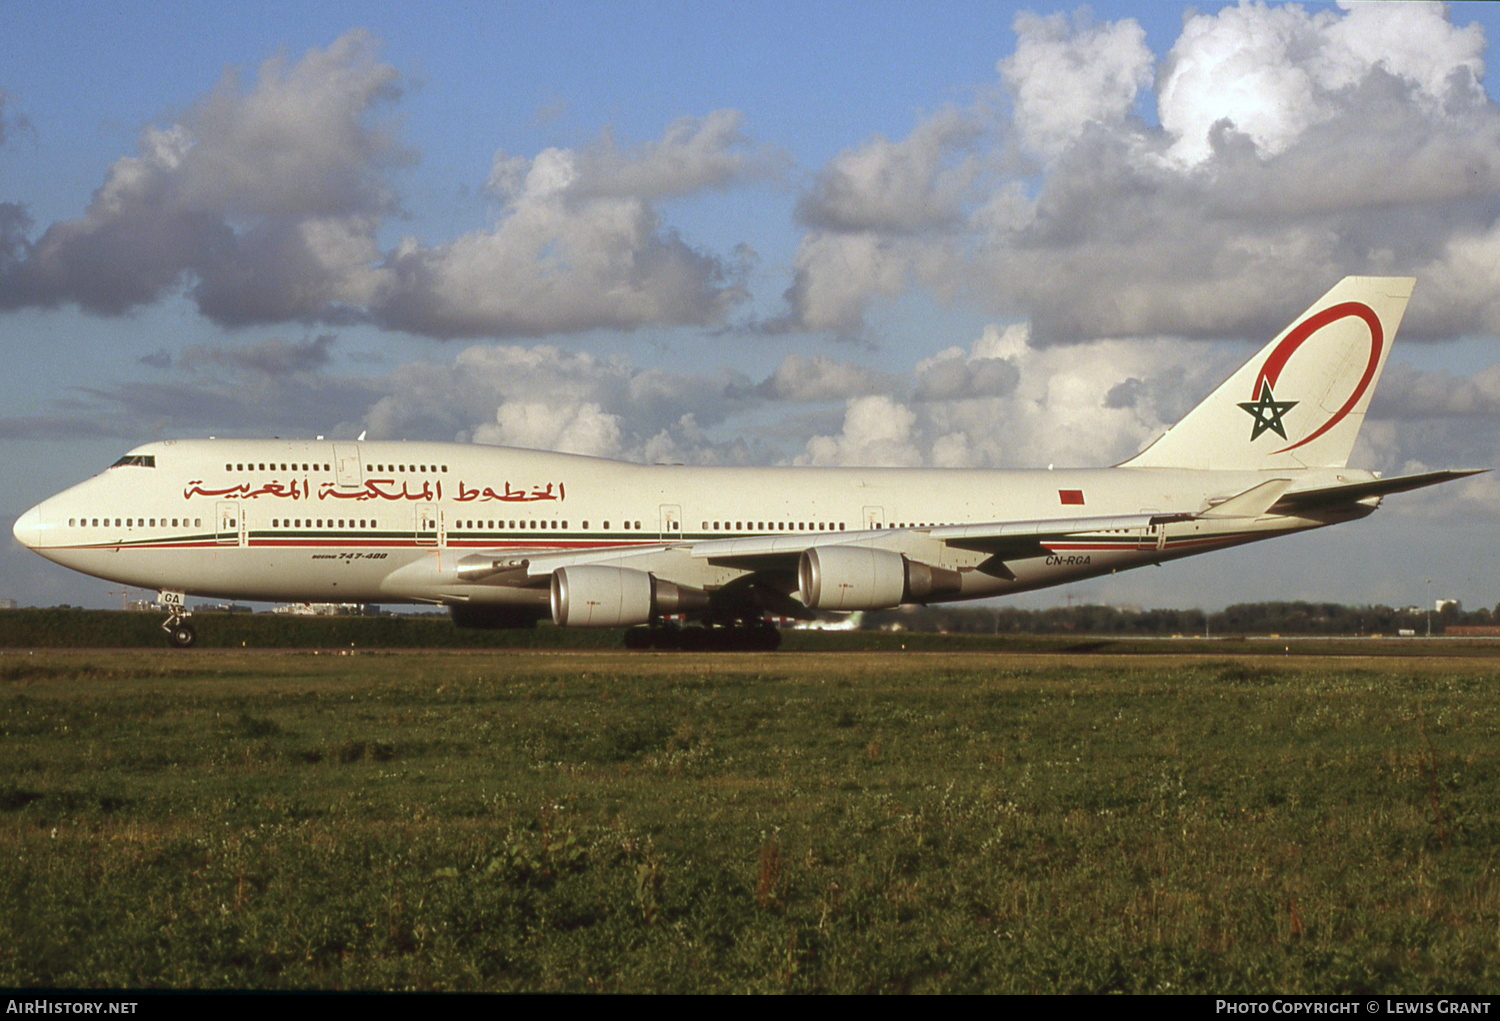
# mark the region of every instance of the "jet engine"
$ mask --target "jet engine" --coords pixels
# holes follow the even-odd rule
[[[707,610],[709,602],[706,592],[665,582],[647,572],[602,565],[578,565],[560,568],[553,572],[550,587],[550,602],[553,621],[559,626],[586,627],[609,627],[645,624],[660,616],[683,613],[692,614]]]
[[[810,608],[845,611],[893,608],[903,603],[957,593],[962,586],[958,572],[910,560],[901,554],[886,550],[854,546],[821,546],[804,550],[799,561],[798,577],[802,601]]]

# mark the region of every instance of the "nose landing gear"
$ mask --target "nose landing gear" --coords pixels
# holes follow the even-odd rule
[[[184,619],[175,616],[163,624],[163,628],[168,634],[168,641],[174,648],[190,648],[196,643],[196,629]]]
[[[197,640],[196,630],[188,620],[192,613],[186,608],[185,593],[163,591],[158,594],[158,603],[168,609],[170,615],[162,625],[163,630],[167,632],[169,644],[177,648],[188,648],[193,646]]]

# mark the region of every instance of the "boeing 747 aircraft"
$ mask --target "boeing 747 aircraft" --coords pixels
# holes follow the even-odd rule
[[[459,626],[527,627],[544,618],[567,627],[633,626],[626,644],[775,647],[780,635],[764,618],[999,596],[1059,584],[1365,517],[1385,496],[1473,474],[1458,469],[1392,478],[1345,466],[1415,281],[1408,278],[1348,277],[1339,283],[1172,428],[1136,456],[1113,468],[1052,470],[725,468],[638,465],[582,456],[475,445],[361,441],[177,440],[137,446],[104,472],[27,510],[13,526],[18,541],[58,564],[114,582],[156,590],[173,614],[164,626],[175,646],[194,643],[185,596],[277,601],[413,603],[447,607]],[[676,618],[704,625],[679,629]]]

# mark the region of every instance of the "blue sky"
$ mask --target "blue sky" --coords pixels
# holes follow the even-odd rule
[[[173,436],[321,434],[512,443],[651,461],[981,466],[1111,463],[1135,451],[1344,273],[1412,273],[1420,284],[1355,460],[1384,472],[1494,464],[1500,403],[1500,116],[1485,65],[1500,19],[1494,5],[1302,5],[549,2],[461,4],[0,4],[0,494],[7,519],[145,441]],[[1080,586],[1074,597],[1151,605],[1208,605],[1278,597],[1416,603],[1438,594],[1493,606],[1500,485],[1483,478],[1398,499],[1355,526]],[[12,544],[0,554],[0,598],[110,606],[109,585],[69,575]]]

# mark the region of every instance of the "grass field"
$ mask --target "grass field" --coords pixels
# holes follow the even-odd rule
[[[1493,992],[1500,990],[1500,766],[1496,659],[1102,656],[919,652],[690,655],[527,650],[336,655],[281,652],[4,653],[0,658],[0,986],[556,991]]]

